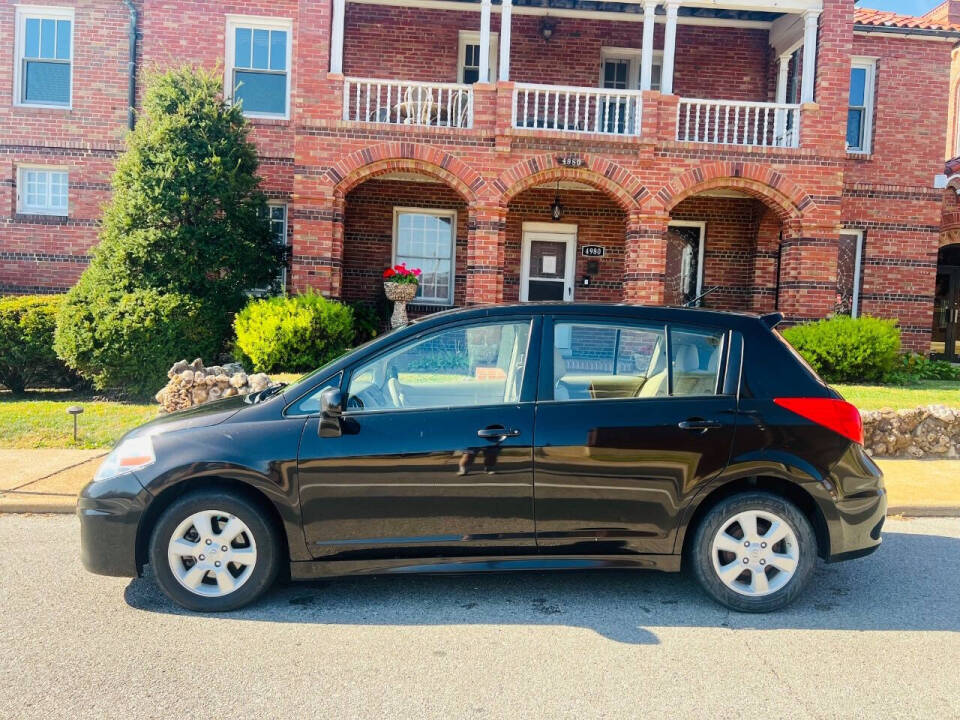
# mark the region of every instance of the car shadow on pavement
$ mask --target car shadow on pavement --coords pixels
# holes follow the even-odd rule
[[[758,615],[733,613],[711,601],[688,574],[618,571],[537,572],[472,575],[404,575],[352,577],[279,585],[255,605],[233,612],[202,617],[267,622],[370,625],[559,625],[588,628],[614,641],[635,644],[659,644],[657,629],[671,627],[698,627],[878,631],[960,631],[960,539],[935,535],[887,533],[880,551],[868,557],[844,563],[819,566],[808,591],[795,604],[777,613]],[[125,590],[125,601],[135,609],[168,614],[197,615],[171,603],[160,591],[147,567],[144,577],[132,580]]]

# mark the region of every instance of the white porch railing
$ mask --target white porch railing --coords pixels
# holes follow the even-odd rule
[[[679,102],[676,131],[676,140],[706,143],[725,143],[745,146],[798,147],[801,115],[800,105],[759,102],[748,102],[681,98]]]
[[[642,96],[640,91],[528,84],[518,83],[514,86],[512,108],[512,127],[523,129],[549,129],[598,134],[639,136],[641,132]]]
[[[343,120],[347,121],[457,128],[470,128],[473,124],[473,91],[470,85],[389,80],[345,77],[344,86]]]

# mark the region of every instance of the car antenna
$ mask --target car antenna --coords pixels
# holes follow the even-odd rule
[[[697,296],[684,304],[683,307],[693,307],[704,297],[715,290],[719,289],[720,286],[712,286],[706,290],[701,293]]]

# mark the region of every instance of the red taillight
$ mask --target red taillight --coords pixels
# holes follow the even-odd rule
[[[774,402],[778,405],[807,419],[829,429],[858,444],[863,444],[864,439],[862,421],[859,412],[855,406],[843,400],[831,398],[775,398]]]

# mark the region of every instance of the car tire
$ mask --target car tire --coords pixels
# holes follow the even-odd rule
[[[157,583],[168,598],[187,609],[202,612],[222,612],[236,609],[255,601],[274,584],[280,567],[282,542],[275,524],[257,503],[241,493],[212,489],[190,492],[174,501],[159,517],[152,531],[149,548],[149,558]]]
[[[789,500],[771,493],[758,491],[739,494],[724,499],[706,513],[696,529],[690,551],[690,561],[696,578],[709,595],[724,606],[739,612],[762,613],[782,609],[801,595],[813,575],[818,551],[814,529],[804,513]]]

